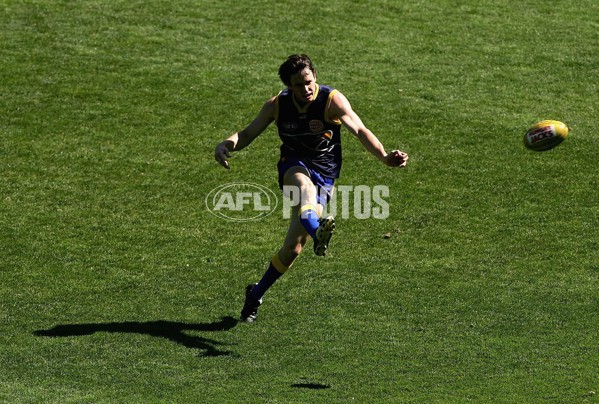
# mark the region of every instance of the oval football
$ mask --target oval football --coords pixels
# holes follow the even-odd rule
[[[552,120],[545,120],[535,123],[525,134],[524,139],[524,143],[527,148],[536,151],[544,151],[552,149],[564,141],[568,135],[568,127],[563,122]]]

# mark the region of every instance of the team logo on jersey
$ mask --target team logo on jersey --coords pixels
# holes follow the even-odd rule
[[[309,127],[312,132],[313,133],[317,133],[323,131],[324,127],[324,125],[322,121],[318,120],[311,120],[309,123]]]

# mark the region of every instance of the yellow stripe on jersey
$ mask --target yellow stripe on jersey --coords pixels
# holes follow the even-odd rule
[[[281,90],[277,95],[275,99],[275,116],[274,121],[276,125],[278,123],[279,109],[279,97],[282,92]]]
[[[339,90],[333,90],[329,95],[325,109],[324,116],[326,121],[333,124],[337,125],[341,125],[342,122],[337,118],[333,119],[332,120],[329,114],[330,106],[330,105],[334,96],[338,91]]]

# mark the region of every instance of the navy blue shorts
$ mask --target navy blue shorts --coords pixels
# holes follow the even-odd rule
[[[292,157],[281,157],[278,163],[279,182],[279,186],[283,191],[284,180],[284,176],[288,169],[295,166],[300,166],[304,168],[308,171],[310,179],[316,187],[317,193],[317,203],[321,205],[326,206],[332,195],[335,178],[325,177],[315,170],[307,166],[301,159]]]

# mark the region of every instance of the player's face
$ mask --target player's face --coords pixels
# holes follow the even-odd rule
[[[295,98],[298,103],[307,103],[313,101],[316,93],[316,79],[312,71],[308,67],[300,72],[292,76],[291,77],[291,84],[290,89],[293,93]]]

